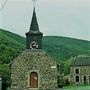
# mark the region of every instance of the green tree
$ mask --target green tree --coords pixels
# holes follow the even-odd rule
[[[9,66],[4,64],[5,65],[0,65],[0,78],[1,78],[6,81],[7,85],[7,87],[10,86],[10,67]]]
[[[69,59],[64,62],[64,74],[66,75],[70,73],[70,66],[72,62],[72,58]]]

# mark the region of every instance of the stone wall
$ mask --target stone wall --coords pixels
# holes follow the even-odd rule
[[[26,50],[22,53],[16,58],[13,61],[11,65],[11,90],[30,90],[30,73],[34,71],[38,73],[39,77],[39,83],[38,87],[39,85],[38,89],[50,89],[55,90],[53,89],[57,88],[57,66],[56,62],[51,59],[43,50]],[[55,67],[56,65],[56,68],[50,68],[53,66]]]

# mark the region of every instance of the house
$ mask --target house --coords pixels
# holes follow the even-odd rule
[[[77,85],[80,84],[84,85],[85,84],[90,84],[90,56],[79,56],[75,58],[72,63],[70,69],[70,75],[71,79],[70,83],[73,84]]]

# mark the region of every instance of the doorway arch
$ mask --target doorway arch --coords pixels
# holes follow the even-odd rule
[[[35,72],[31,72],[30,75],[30,88],[38,88],[38,74]]]

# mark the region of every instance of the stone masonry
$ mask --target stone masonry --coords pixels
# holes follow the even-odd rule
[[[34,50],[27,49],[21,53],[17,58],[15,58],[11,64],[11,90],[33,90],[30,87],[30,73],[33,72],[33,71],[38,73],[38,79],[39,77],[38,84],[38,88],[34,89],[37,90],[41,89],[46,90],[56,90],[57,86],[57,63],[51,59],[48,55],[47,53],[40,49],[36,50]]]

